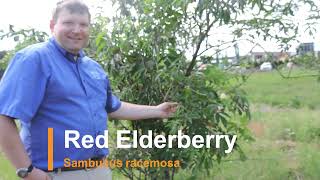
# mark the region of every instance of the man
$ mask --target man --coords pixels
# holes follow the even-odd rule
[[[18,176],[27,180],[43,180],[52,178],[57,179],[108,179],[112,177],[109,169],[94,168],[89,171],[85,169],[73,169],[67,171],[63,166],[65,157],[75,160],[103,159],[109,153],[107,148],[99,148],[95,146],[89,149],[72,147],[64,148],[64,136],[65,130],[78,130],[81,136],[88,135],[95,137],[102,134],[106,128],[107,114],[112,118],[134,120],[152,118],[168,118],[176,111],[176,103],[163,103],[157,106],[150,106],[138,105],[122,102],[112,93],[108,79],[100,65],[84,55],[83,48],[87,45],[89,37],[90,14],[87,6],[78,0],[66,0],[57,4],[50,25],[53,37],[47,42],[30,46],[18,52],[10,63],[0,84],[0,145],[1,149],[17,170]],[[47,132],[48,128],[54,128],[54,172],[48,172],[48,140]],[[19,119],[21,123],[20,138],[13,119]]]

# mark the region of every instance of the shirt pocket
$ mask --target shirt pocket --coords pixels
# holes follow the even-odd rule
[[[87,93],[91,99],[94,103],[98,103],[99,107],[101,105],[105,106],[107,98],[107,77],[105,73],[103,71],[96,68],[87,68],[85,72],[86,72],[87,89]]]
[[[96,98],[106,100],[107,96],[107,80],[105,79],[90,79],[91,85],[90,89],[90,93],[93,98]]]

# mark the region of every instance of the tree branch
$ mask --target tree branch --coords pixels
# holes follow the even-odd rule
[[[200,49],[201,45],[203,41],[208,35],[209,32],[211,28],[214,24],[216,21],[217,20],[213,20],[209,26],[207,26],[207,28],[204,33],[203,33],[200,28],[199,37],[199,39],[196,46],[196,50],[192,57],[192,59],[189,65],[189,67],[188,67],[185,75],[188,76],[190,76],[193,69],[196,64],[196,60],[198,56],[198,53]]]

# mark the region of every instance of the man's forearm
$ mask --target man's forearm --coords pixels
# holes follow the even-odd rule
[[[160,113],[156,106],[139,105],[135,104],[131,104],[126,102],[122,102],[121,107],[116,112],[110,113],[110,117],[117,119],[134,120],[145,119],[152,118],[156,118],[160,116]]]
[[[11,162],[14,166],[16,168],[23,168],[28,167],[31,163],[31,161],[26,152],[19,136],[19,134],[17,128],[13,119],[5,116],[0,115],[0,149]]]

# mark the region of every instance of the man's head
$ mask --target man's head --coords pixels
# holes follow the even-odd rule
[[[71,53],[76,54],[83,48],[88,45],[89,35],[90,17],[90,13],[88,7],[84,3],[79,0],[64,0],[59,2],[53,13],[52,21],[51,19],[50,24],[50,28],[53,35],[59,44],[66,50]]]

